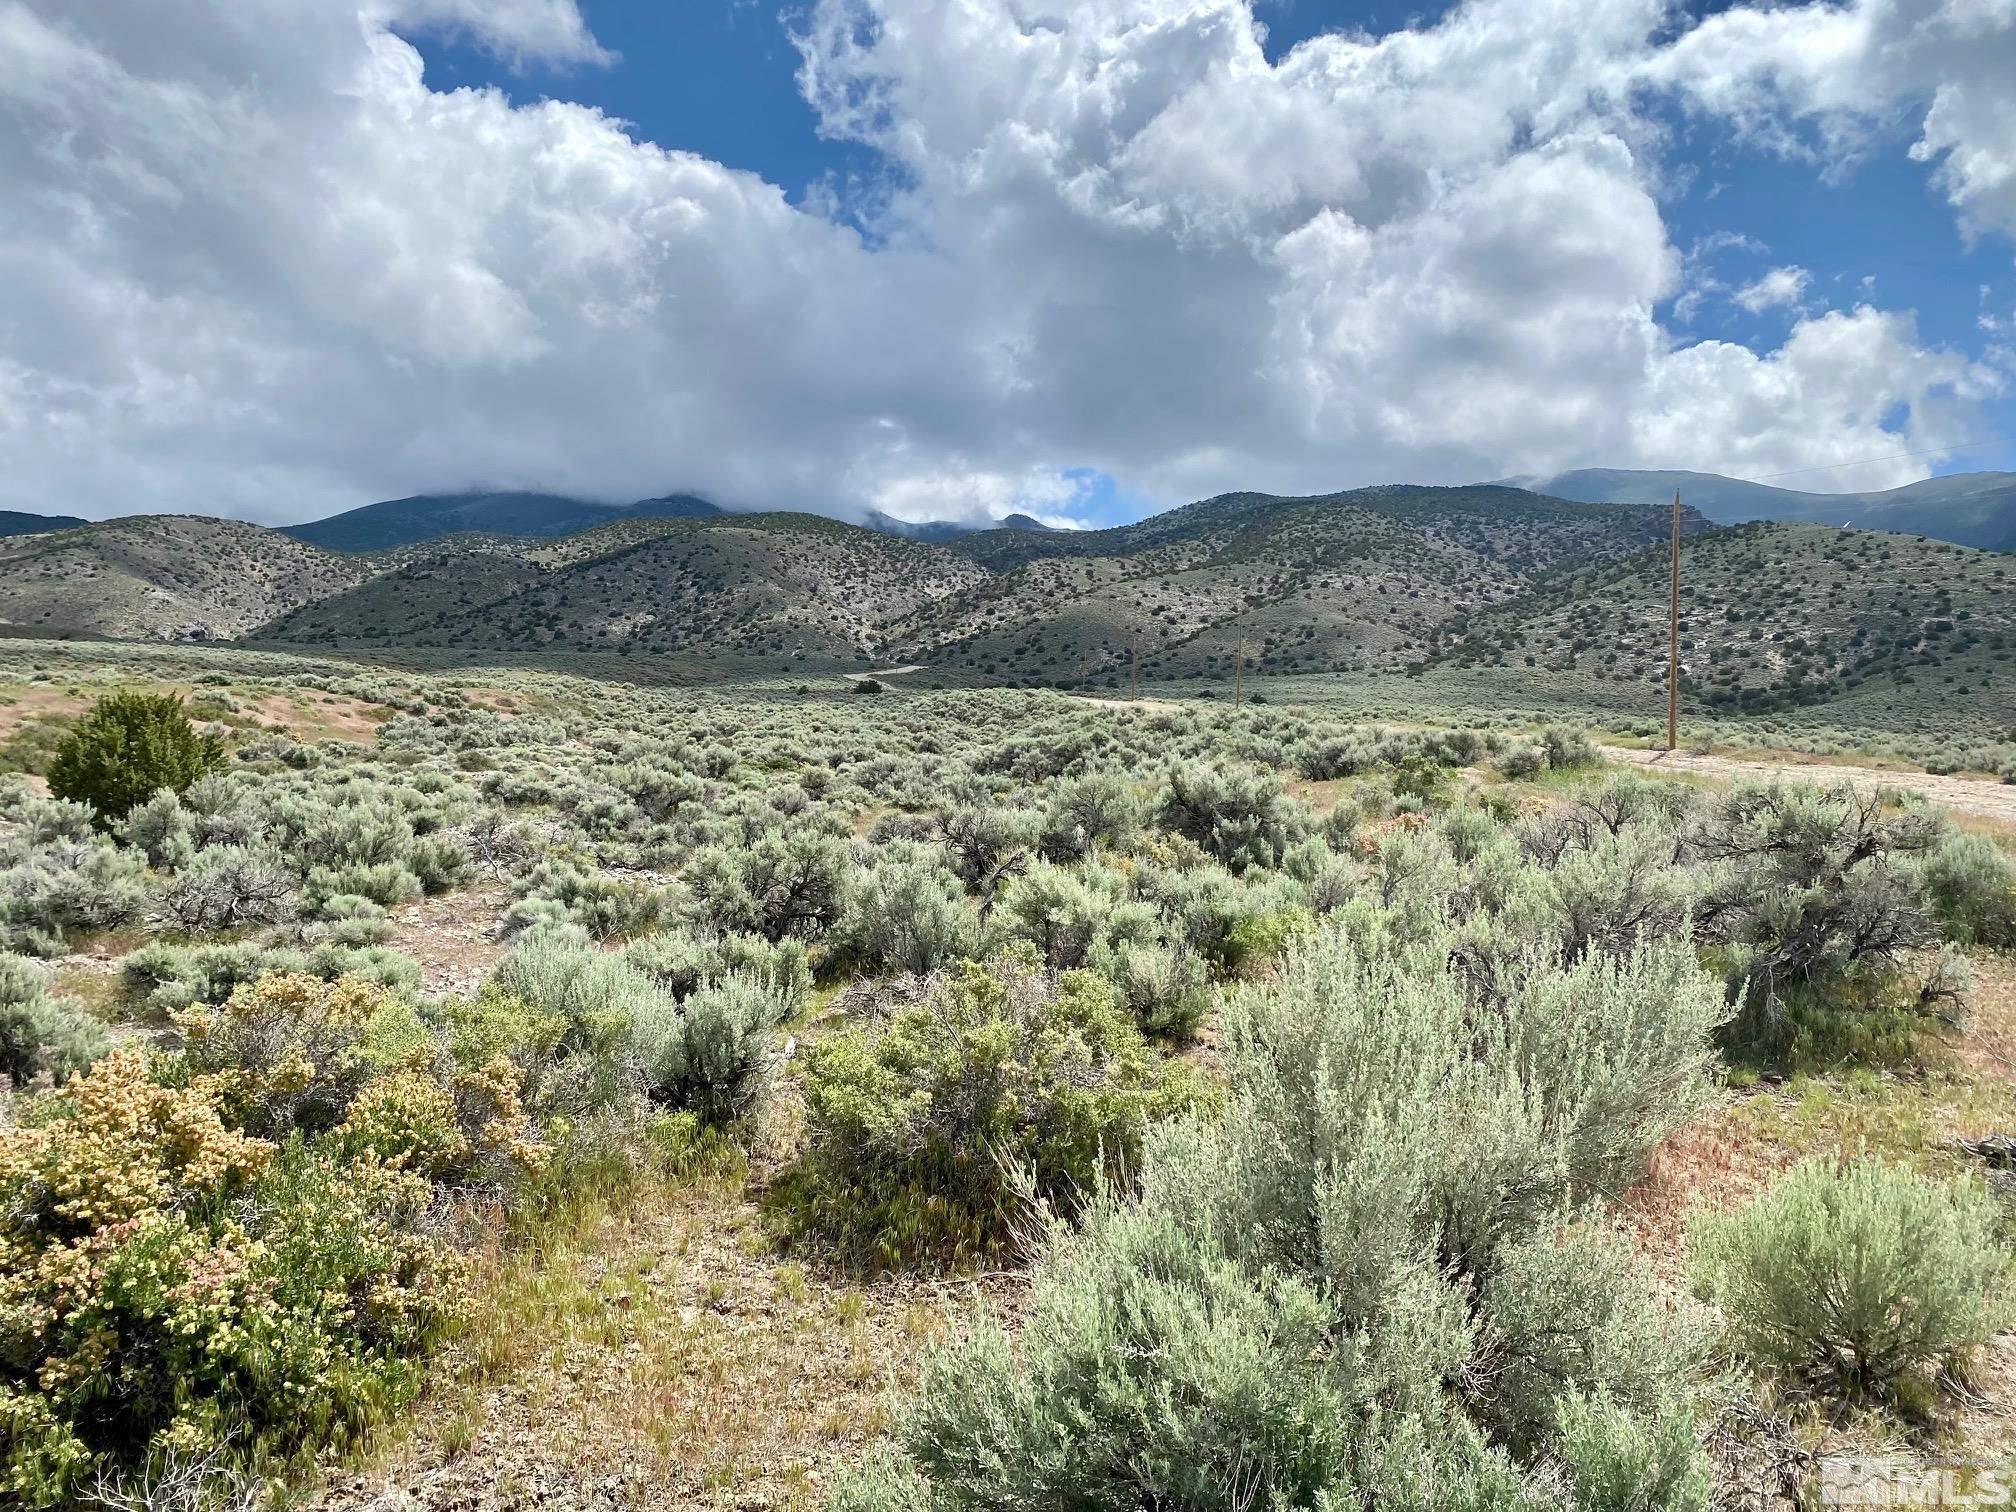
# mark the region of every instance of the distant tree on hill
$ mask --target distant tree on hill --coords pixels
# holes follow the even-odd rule
[[[95,810],[100,827],[109,825],[164,787],[180,793],[220,763],[223,753],[220,741],[195,729],[180,694],[115,693],[99,699],[58,745],[46,775],[52,795],[86,804]]]

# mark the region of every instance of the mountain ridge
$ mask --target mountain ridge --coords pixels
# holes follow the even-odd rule
[[[23,511],[0,510],[0,538],[26,534],[35,534],[72,528],[86,524],[82,518],[71,516],[45,516]]]
[[[1645,696],[1664,674],[1667,508],[1556,499],[1518,487],[1389,485],[1306,497],[1231,492],[1104,531],[1033,530],[1010,523],[927,541],[804,512],[629,513],[567,536],[524,537],[466,530],[367,554],[334,551],[263,526],[195,517],[134,517],[0,540],[0,636],[215,641],[336,650],[432,649],[473,656],[588,652],[678,657],[725,671],[922,664],[955,681],[1089,688],[1228,682],[1237,676],[1420,672],[1450,662],[1513,680],[1565,678],[1610,701]],[[1720,526],[1686,507],[1682,610],[1690,698],[1736,714],[1925,687],[2000,709],[2016,691],[2016,568],[2006,555],[1916,537],[1796,522]]]
[[[1675,492],[1717,524],[1726,525],[1762,520],[1839,525],[1925,537],[1988,550],[2016,551],[2016,473],[1970,472],[1925,479],[1890,490],[1846,493],[1813,493],[1709,473],[1590,468],[1520,480],[1516,484],[1550,496],[1588,501],[1652,505],[1669,501]]]

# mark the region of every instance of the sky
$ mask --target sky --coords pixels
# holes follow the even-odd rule
[[[1233,488],[1308,493],[1386,481],[1456,483],[1589,466],[1695,468],[1821,491],[1889,487],[1943,471],[2016,468],[2016,0],[1892,0],[1679,6],[1656,0],[1496,0],[1405,6],[1371,0],[415,0],[0,0],[0,507],[87,515],[191,511],[286,523],[411,493],[525,487],[617,500],[688,490],[729,505],[976,520],[1021,510],[1057,523],[1106,524]]]

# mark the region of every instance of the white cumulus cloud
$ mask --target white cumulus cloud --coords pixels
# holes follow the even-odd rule
[[[1796,313],[1778,349],[1690,341],[1658,319],[1684,281],[1661,211],[1671,148],[1644,102],[1667,91],[1795,148],[1867,134],[1872,109],[1917,110],[1917,142],[1959,212],[1987,233],[2016,230],[1988,56],[2010,33],[2008,0],[1925,3],[1728,11],[1672,38],[1661,0],[1472,0],[1438,23],[1380,37],[1325,35],[1270,63],[1248,0],[816,0],[801,21],[801,85],[828,133],[872,144],[891,170],[867,201],[794,203],[762,178],[633,135],[591,107],[431,87],[406,33],[452,30],[511,62],[609,63],[572,0],[93,0],[0,0],[0,506],[102,514],[185,509],[294,520],[388,495],[477,484],[532,486],[620,498],[688,487],[732,503],[926,516],[1077,515],[1087,466],[1165,502],[1239,486],[1304,491],[1398,478],[1441,482],[1594,464],[1778,470],[1943,445],[1995,381],[1987,367],[1922,342],[1907,311],[1807,309],[1802,286],[1755,293]],[[1879,463],[1862,486],[1917,477],[1923,461]],[[1862,81],[1838,86],[1812,47]]]

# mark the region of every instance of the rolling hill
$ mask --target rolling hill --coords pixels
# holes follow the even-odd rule
[[[880,651],[885,624],[938,597],[976,586],[987,574],[975,562],[951,550],[811,515],[740,514],[703,518],[627,519],[558,541],[540,543],[505,558],[475,551],[418,557],[328,598],[292,610],[259,630],[257,639],[349,647],[394,644],[513,651],[695,651],[775,660],[859,661]]]
[[[1464,488],[1380,487],[1314,497],[1227,494],[1115,529],[1080,533],[1007,526],[925,541],[805,514],[632,514],[562,537],[457,533],[374,552],[335,552],[253,524],[186,517],[134,518],[0,540],[0,635],[228,640],[341,649],[429,648],[462,652],[667,654],[781,668],[918,662],[956,680],[1124,688],[1134,665],[1151,684],[1226,683],[1241,665],[1253,677],[1465,667],[1515,686],[1538,675],[1612,703],[1658,692],[1664,678],[1666,510],[1555,499],[1505,485]],[[1906,535],[1767,521],[1719,529],[1689,510],[1683,630],[1690,707],[1758,714],[1901,689],[2016,709],[2016,564],[2002,555]]]
[[[564,537],[624,518],[709,517],[723,512],[707,501],[688,495],[670,495],[622,506],[559,495],[521,492],[476,492],[450,495],[422,495],[371,504],[317,521],[283,527],[284,534],[327,549],[355,553],[375,552],[464,532],[533,537]]]
[[[0,539],[0,635],[60,638],[227,640],[305,603],[343,591],[384,568],[380,563],[335,555],[272,530],[242,522],[191,516],[135,516],[44,534]]]
[[[37,533],[50,532],[82,526],[88,522],[76,516],[48,516],[18,511],[0,510],[0,538]]]
[[[1538,492],[1566,499],[1644,505],[1669,503],[1675,492],[1714,523],[1731,524],[1762,520],[1809,522],[1923,536],[1994,551],[2016,551],[2016,473],[1966,473],[1928,479],[1888,491],[1865,493],[1809,493],[1705,473],[1590,469],[1520,481]]]
[[[1731,713],[1761,713],[1833,701],[1869,684],[1915,686],[1984,711],[1984,701],[2016,717],[2016,565],[2002,554],[1912,537],[1796,523],[1756,522],[1703,535],[1683,553],[1681,624],[1682,690],[1689,706]],[[1437,659],[1450,664],[1576,673],[1594,684],[1657,691],[1665,686],[1669,599],[1667,554],[1657,551],[1569,573],[1473,618]]]
[[[994,574],[978,591],[935,602],[891,627],[891,652],[992,677],[1068,682],[1118,678],[1139,652],[1141,676],[1166,679],[1229,676],[1243,644],[1248,664],[1277,672],[1347,670],[1407,664],[1432,654],[1451,619],[1515,598],[1536,580],[1569,564],[1625,557],[1666,536],[1665,513],[1543,499],[1519,489],[1486,485],[1472,488],[1381,487],[1300,499],[1248,493],[1220,496],[1108,531],[1048,533],[982,532],[958,544]],[[1690,515],[1690,532],[1707,526]]]
[[[419,556],[278,617],[257,632],[258,639],[344,646],[407,644],[473,649],[718,653],[775,660],[914,659],[981,678],[1069,683],[1115,678],[1138,646],[1145,676],[1227,677],[1243,642],[1248,665],[1281,670],[1332,670],[1405,664],[1433,653],[1449,620],[1510,599],[1564,564],[1622,558],[1665,536],[1664,512],[1545,500],[1512,488],[1437,489],[1393,487],[1296,500],[1257,494],[1226,495],[1111,531],[1062,533],[1009,524],[940,542],[892,536],[810,515],[730,515],[688,520],[627,519],[502,557],[474,551]]]
[[[332,550],[362,554],[419,544],[462,533],[541,538],[567,537],[625,520],[718,518],[729,511],[691,494],[674,494],[618,504],[537,492],[476,492],[442,495],[420,495],[370,504],[316,521],[280,528],[297,539]],[[976,526],[946,521],[906,521],[872,510],[862,522],[869,530],[917,541],[942,544],[975,532]],[[997,528],[1042,531],[1050,529],[1027,515],[1010,515]]]

